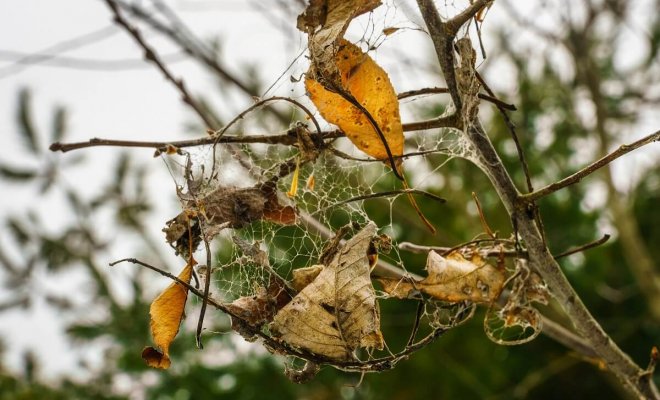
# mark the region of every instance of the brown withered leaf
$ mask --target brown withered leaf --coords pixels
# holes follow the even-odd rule
[[[339,84],[339,75],[334,60],[338,42],[343,36],[350,22],[356,17],[372,10],[381,4],[380,0],[311,0],[308,7],[298,18],[298,28],[309,35],[308,45],[313,66],[316,72],[329,81]]]
[[[358,348],[371,348],[382,349],[384,344],[380,328],[380,318],[373,287],[371,283],[369,261],[367,255],[372,240],[376,233],[376,224],[370,223],[343,245],[328,265],[323,267],[319,274],[288,304],[278,312],[270,326],[271,334],[292,346],[303,349],[334,360],[348,360],[354,357],[353,351]]]
[[[446,258],[431,250],[428,255],[426,268],[429,274],[424,280],[412,281],[410,279],[380,278],[378,280],[383,286],[383,290],[392,296],[399,298],[408,298],[416,293],[421,292],[440,300],[450,302],[458,302],[466,300],[478,303],[487,303],[495,301],[501,293],[505,278],[503,271],[487,263],[476,254],[469,261],[457,252],[450,253]]]
[[[270,185],[258,185],[254,187],[242,188],[220,187],[207,195],[196,200],[192,199],[186,201],[185,208],[183,212],[167,222],[163,231],[166,235],[166,240],[176,249],[178,254],[188,255],[189,249],[196,250],[202,240],[198,218],[204,218],[207,229],[207,240],[211,240],[213,235],[208,233],[218,234],[221,229],[214,229],[214,227],[225,228],[241,228],[257,220],[263,220],[286,225],[296,223],[297,214],[294,207],[281,205],[277,197],[277,193]]]
[[[151,333],[155,347],[145,347],[142,353],[142,357],[150,367],[165,369],[169,368],[171,362],[169,356],[169,348],[171,343],[179,331],[180,324],[184,314],[185,304],[187,299],[188,289],[177,282],[172,282],[152,303],[150,307],[150,325]],[[193,263],[189,263],[181,272],[178,277],[183,282],[189,283],[191,279]]]
[[[278,277],[271,277],[269,285],[267,289],[260,287],[257,291],[255,295],[241,297],[226,306],[237,318],[231,316],[232,329],[242,335],[246,340],[251,341],[255,338],[253,335],[244,329],[244,324],[257,328],[272,321],[276,313],[292,300],[283,280]]]
[[[341,87],[366,109],[378,125],[393,156],[403,155],[404,137],[400,116],[398,98],[386,72],[356,46],[348,41],[342,40],[334,60],[341,76]],[[338,126],[361,151],[379,160],[388,160],[388,155],[383,141],[365,113],[335,91],[328,90],[309,73],[304,81],[310,98],[325,120]]]

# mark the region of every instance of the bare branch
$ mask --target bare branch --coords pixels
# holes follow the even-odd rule
[[[449,92],[448,88],[432,87],[403,92],[398,94],[398,99],[400,100],[405,99],[411,97],[419,96],[429,94],[448,94]],[[478,96],[481,99],[492,103],[504,109],[512,111],[516,111],[517,109],[515,105],[507,103],[497,98],[493,95],[491,93],[487,94],[479,93]]]
[[[467,22],[471,19],[481,10],[485,7],[489,6],[494,0],[476,0],[471,4],[464,10],[445,23],[447,28],[446,32],[447,36],[453,36],[457,34],[459,29]]]
[[[527,247],[531,261],[541,276],[551,289],[555,297],[578,332],[604,361],[610,371],[616,375],[625,389],[633,396],[641,398],[660,399],[660,393],[652,380],[639,380],[643,370],[632,361],[630,357],[617,346],[591,314],[571,285],[547,247],[542,233],[529,214],[528,206],[536,197],[527,196],[524,201],[479,121],[474,119],[465,130],[466,137],[475,149],[480,166],[486,173],[503,203],[518,233]],[[419,8],[430,33],[439,62],[457,110],[461,110],[460,95],[456,86],[453,63],[452,34],[458,28],[446,29],[432,0],[418,0]],[[548,191],[550,193],[567,185],[565,184]],[[588,172],[577,177],[576,181],[589,174]],[[632,149],[624,148],[619,156]]]
[[[630,144],[621,146],[611,153],[603,157],[573,174],[559,181],[537,190],[531,193],[525,194],[520,196],[520,200],[526,203],[530,203],[580,181],[585,177],[591,174],[620,157],[643,146],[660,140],[660,130]]]

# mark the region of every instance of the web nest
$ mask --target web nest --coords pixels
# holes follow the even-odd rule
[[[340,19],[320,18],[311,5],[299,20],[299,27],[310,35],[311,68],[308,74],[320,85],[316,91],[329,90],[355,109],[355,125],[367,125],[374,139],[366,145],[342,130],[323,130],[315,115],[295,99],[273,98],[260,101],[219,132],[212,132],[213,143],[188,152],[172,147],[160,151],[180,156],[169,164],[180,176],[177,192],[184,210],[166,223],[164,230],[168,244],[193,266],[203,244],[207,263],[195,267],[196,284],[186,287],[201,298],[203,311],[208,303],[232,317],[232,329],[250,341],[260,340],[270,352],[306,361],[304,365],[293,362],[287,369],[287,375],[297,383],[310,379],[324,363],[346,371],[370,372],[387,370],[473,316],[476,303],[488,304],[485,331],[492,340],[502,344],[519,344],[536,337],[541,328],[540,317],[530,303],[547,301],[547,291],[540,279],[522,261],[507,267],[503,255],[522,250],[514,240],[503,240],[492,236],[440,252],[429,250],[425,278],[407,272],[396,240],[406,223],[395,219],[394,202],[403,195],[415,205],[412,195],[422,195],[440,202],[444,200],[426,190],[423,183],[414,189],[398,182],[404,161],[422,175],[433,177],[449,158],[462,157],[479,164],[462,133],[476,116],[479,100],[479,85],[474,72],[476,55],[468,38],[457,40],[457,85],[464,105],[459,115],[447,113],[449,128],[428,130],[407,140],[398,152],[389,136],[389,122],[383,122],[346,88],[346,81],[358,70],[353,66],[345,71],[331,62],[346,44],[339,41],[345,27],[338,30],[339,38],[326,38],[316,26],[328,20],[347,25],[352,18],[373,8],[378,2],[367,2]],[[275,100],[288,102],[305,113],[311,124],[295,121],[287,132],[258,137],[224,135],[231,126],[250,112]],[[415,302],[417,306],[406,344],[400,350],[390,350],[381,331],[380,302],[388,299]],[[387,205],[387,221],[372,222],[365,206],[369,201]],[[320,51],[329,41],[340,50],[329,55]],[[220,249],[217,260],[212,258],[211,241]],[[381,148],[380,156],[368,157],[374,146]],[[198,331],[199,337],[204,316],[202,311]]]

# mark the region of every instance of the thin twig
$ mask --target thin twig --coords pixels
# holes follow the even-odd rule
[[[383,161],[372,158],[365,158],[355,157],[345,153],[329,145],[326,149],[338,157],[349,160],[363,162],[368,163],[377,162],[381,162]],[[445,153],[446,154],[448,150],[445,148],[439,148],[439,149],[419,151],[415,152],[406,153],[402,155],[393,157],[397,160],[400,159],[405,159],[414,157],[419,156],[423,156],[431,154]]]
[[[614,151],[596,161],[573,174],[559,181],[546,186],[531,193],[521,195],[519,198],[523,203],[530,203],[580,181],[585,177],[591,174],[620,157],[643,146],[660,140],[660,130],[627,145],[622,145]]]
[[[411,97],[424,95],[429,94],[439,94],[450,93],[448,88],[433,87],[420,89],[407,91],[398,94],[398,99],[400,100]],[[492,103],[504,109],[512,111],[516,111],[517,109],[515,105],[507,103],[499,99],[492,94],[491,93],[487,94],[479,93],[478,96],[481,99]]]
[[[475,192],[472,192],[471,194],[475,204],[476,205],[482,227],[484,231],[490,238],[495,239],[496,239],[496,235],[492,230],[488,224],[479,200]]]
[[[402,242],[397,245],[400,250],[407,251],[413,253],[427,253],[430,251],[434,251],[440,254],[447,253],[457,249],[457,247],[427,246],[416,244],[409,242]],[[479,254],[485,257],[498,257],[502,256],[509,257],[517,257],[521,256],[520,252],[513,250],[492,249]],[[527,253],[523,251],[522,256],[527,257]]]
[[[495,0],[477,0],[473,2],[464,10],[445,23],[447,30],[446,32],[447,36],[453,36],[457,34],[459,29],[467,22],[473,18],[482,9],[487,6]]]
[[[416,336],[419,329],[421,318],[423,314],[424,308],[424,301],[420,300],[418,302],[415,318],[414,324],[408,341],[406,345],[406,347],[407,347],[411,346],[414,342]]]
[[[606,234],[601,238],[599,239],[573,249],[570,249],[559,254],[553,256],[556,260],[576,253],[582,252],[587,250],[601,245],[607,242],[610,238],[610,234]]]
[[[457,118],[455,112],[453,114],[428,120],[414,122],[403,124],[403,131],[414,131],[431,129],[442,128],[457,128],[459,119]]]
[[[196,331],[196,344],[199,349],[203,349],[201,337],[205,315],[209,297],[210,285],[212,270],[212,254],[209,243],[204,230],[204,223],[200,218],[199,224],[206,252],[206,262],[207,272],[205,277],[203,297]],[[188,240],[192,244],[192,238]]]
[[[480,243],[485,241],[483,240],[464,243],[454,247],[428,246],[416,244],[409,242],[402,242],[397,245],[400,250],[408,251],[414,253],[427,253],[431,250],[441,254],[447,254],[458,249]],[[556,260],[570,255],[588,250],[606,243],[610,237],[609,233],[596,240],[552,256]],[[523,250],[513,250],[491,249],[482,253],[482,256],[489,257],[501,257],[499,256],[518,258],[528,258],[528,252]],[[485,239],[486,242],[493,240],[491,239]],[[498,239],[504,241],[508,241],[505,239]]]
[[[65,143],[56,142],[50,145],[49,150],[54,151],[66,152],[83,148],[105,146],[116,147],[132,147],[143,148],[166,149],[169,145],[179,148],[193,147],[214,144],[217,140],[217,143],[234,144],[246,144],[259,143],[276,145],[286,145],[291,146],[297,143],[297,139],[295,135],[295,130],[288,130],[286,134],[270,135],[243,135],[239,136],[231,135],[222,135],[219,139],[216,135],[195,139],[165,142],[120,140],[97,138],[93,138],[83,142]],[[455,127],[453,122],[456,118],[453,116],[403,124],[403,128],[404,132],[445,127]],[[324,140],[345,137],[344,133],[338,130],[322,131],[320,137]],[[395,159],[402,156],[393,156]]]
[[[523,168],[523,172],[525,176],[527,187],[529,192],[534,191],[528,165],[519,139],[517,134],[515,125],[502,105],[495,103],[498,110],[502,116],[514,142],[519,159]],[[475,75],[485,90],[493,97],[494,93],[479,73],[475,70]]]
[[[353,202],[370,199],[377,198],[383,198],[397,196],[403,194],[418,194],[444,204],[447,200],[429,192],[417,189],[407,188],[409,189],[403,189],[388,191],[380,192],[364,195],[357,196],[338,202],[326,207],[326,209],[339,206]]]

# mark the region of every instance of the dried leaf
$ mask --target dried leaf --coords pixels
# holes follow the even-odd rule
[[[516,273],[505,304],[501,305],[496,303],[491,304],[484,320],[484,328],[487,335],[494,343],[509,345],[523,344],[532,340],[539,335],[542,329],[542,321],[541,316],[537,309],[532,306],[533,302],[548,304],[550,296],[547,286],[540,276],[528,268],[526,260],[518,259],[516,263]]]
[[[168,369],[171,363],[169,356],[169,348],[171,343],[179,331],[180,324],[183,317],[188,291],[189,290],[178,282],[173,282],[151,303],[150,312],[151,319],[150,324],[152,339],[157,348],[151,347],[146,347],[142,353],[142,357],[150,367]],[[184,282],[189,283],[191,279],[193,263],[189,263],[182,271],[179,275],[179,279]]]
[[[296,167],[293,173],[292,178],[290,189],[287,193],[288,198],[293,198],[296,196],[298,189],[300,167],[300,165],[299,160],[298,162],[297,160]]]
[[[327,80],[339,85],[339,75],[334,60],[334,55],[339,41],[343,36],[350,22],[356,17],[372,10],[380,5],[380,0],[311,0],[305,12],[298,17],[298,29],[309,34],[309,48],[313,66],[317,72]]]
[[[270,326],[272,334],[291,345],[336,360],[346,360],[354,358],[353,351],[358,348],[383,348],[383,340],[380,330],[380,318],[374,291],[369,274],[369,264],[367,253],[376,231],[376,224],[370,223],[349,240],[337,253],[329,264],[323,268],[313,281],[308,285],[288,304],[278,312]]]
[[[315,176],[316,175],[312,174],[308,177],[306,184],[307,189],[310,191],[314,191],[315,187]]]
[[[297,215],[295,208],[291,206],[284,206],[279,203],[276,194],[273,193],[270,197],[267,198],[264,208],[263,218],[268,221],[284,225],[291,225],[296,223]]]
[[[168,221],[163,231],[166,235],[166,240],[181,254],[187,254],[191,246],[194,252],[201,241],[201,230],[196,219],[197,214],[203,215],[208,232],[206,240],[211,240],[213,235],[208,234],[213,233],[217,234],[222,229],[212,229],[216,227],[221,228],[240,228],[261,219],[280,224],[294,224],[296,220],[296,210],[290,206],[284,206],[279,203],[276,191],[259,186],[248,188],[241,188],[221,187],[198,200],[188,199],[185,210],[174,218]]]
[[[404,139],[397,96],[386,72],[356,46],[342,39],[335,60],[341,76],[341,87],[359,102],[375,120],[381,131],[393,156],[400,156],[403,152]],[[329,122],[337,125],[358,148],[367,154],[379,160],[387,160],[388,156],[384,143],[365,114],[339,94],[326,90],[323,85],[308,75],[305,82],[309,96],[323,117]]]
[[[417,292],[421,292],[440,300],[451,302],[458,302],[466,300],[481,303],[493,302],[499,297],[504,283],[504,272],[487,263],[475,254],[469,262],[459,252],[453,252],[445,258],[432,250],[428,256],[426,268],[429,276],[420,281],[403,280],[391,278],[378,278],[383,286],[384,291],[397,298],[408,298]]]
[[[383,29],[383,34],[387,36],[388,36],[396,32],[401,28],[398,27],[387,27]]]
[[[324,267],[323,265],[314,265],[314,266],[303,268],[293,270],[293,274],[292,285],[294,289],[298,292],[300,292],[312,282],[320,273]]]

